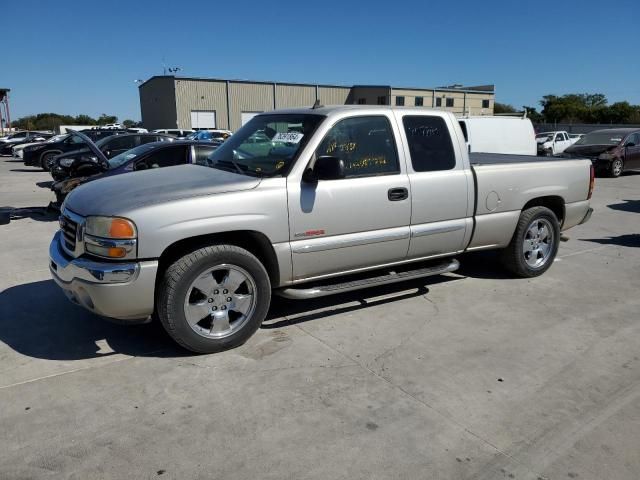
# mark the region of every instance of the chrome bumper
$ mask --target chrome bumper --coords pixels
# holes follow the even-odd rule
[[[158,261],[129,262],[123,263],[94,261],[84,258],[72,258],[62,249],[60,239],[61,233],[57,231],[49,247],[50,263],[49,267],[53,278],[71,301],[99,315],[117,319],[134,321],[144,319],[153,313],[154,305],[154,292]]]

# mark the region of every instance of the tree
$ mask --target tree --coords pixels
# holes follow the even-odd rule
[[[89,116],[84,114],[81,114],[75,117],[75,123],[79,125],[95,125],[97,121],[93,118]]]
[[[130,119],[125,119],[122,123],[123,126],[127,128],[135,127],[137,122],[134,121]]]
[[[516,113],[516,109],[512,106],[513,105],[496,102],[494,104],[494,114],[512,113]]]
[[[104,125],[108,124],[117,123],[118,117],[114,116],[107,115],[103,112],[97,120],[98,125]]]
[[[526,112],[527,116],[531,121],[533,123],[542,123],[544,122],[544,118],[542,114],[537,111],[535,107],[525,106],[523,106],[523,108]]]

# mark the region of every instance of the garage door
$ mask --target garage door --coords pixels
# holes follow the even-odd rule
[[[191,128],[196,129],[216,129],[216,111],[191,110]]]
[[[241,112],[241,124],[244,125],[249,121],[255,116],[263,112]]]

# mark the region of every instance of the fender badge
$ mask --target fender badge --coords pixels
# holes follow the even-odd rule
[[[304,232],[295,233],[293,237],[302,237],[317,236],[326,234],[324,229],[317,229],[315,230],[308,230]]]

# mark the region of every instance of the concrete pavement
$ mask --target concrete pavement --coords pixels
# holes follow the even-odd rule
[[[0,227],[0,374],[0,478],[340,479],[639,479],[640,470],[640,174],[628,174],[618,179],[598,179],[593,204],[596,210],[590,222],[567,232],[570,241],[562,244],[556,264],[542,277],[526,280],[507,278],[490,253],[461,257],[462,270],[455,274],[307,302],[275,300],[264,327],[244,346],[218,355],[195,356],[178,349],[157,325],[126,327],[110,324],[69,303],[48,276],[47,246],[57,226],[55,216],[36,210],[16,210],[18,218]],[[50,200],[49,175],[0,156],[0,207],[45,207]]]

